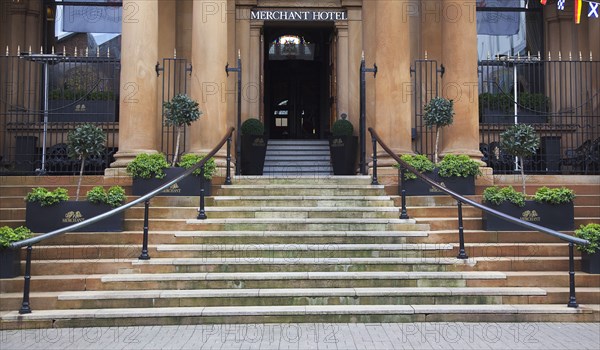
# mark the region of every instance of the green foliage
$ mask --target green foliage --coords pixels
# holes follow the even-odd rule
[[[437,166],[439,170],[438,175],[442,177],[450,177],[454,176],[461,177],[477,176],[481,175],[479,164],[475,161],[471,159],[466,155],[457,155],[447,154]]]
[[[443,127],[452,124],[454,112],[453,107],[453,101],[442,97],[436,97],[431,99],[428,104],[424,108],[424,112],[423,120],[425,124],[429,127]]]
[[[115,94],[111,91],[81,91],[67,90],[57,89],[49,92],[49,100],[70,100],[77,101],[79,100],[86,101],[115,100]]]
[[[488,93],[483,93],[479,95],[479,102],[480,110],[483,110],[483,108],[488,108],[494,110],[499,110],[507,113],[513,111],[514,107],[514,103],[512,95],[501,93],[496,94]]]
[[[563,187],[559,188],[555,188],[541,187],[536,192],[534,196],[534,200],[538,202],[553,204],[558,204],[569,203],[573,201],[575,197],[575,194],[573,190]]]
[[[102,186],[95,186],[89,191],[88,191],[86,196],[88,201],[92,203],[101,204],[107,204],[113,207],[117,207],[121,205],[125,202],[125,193],[124,189],[120,186],[115,186],[111,187],[106,192]]]
[[[499,93],[495,94],[489,93],[483,93],[479,95],[479,102],[480,110],[487,108],[501,111],[505,113],[514,113],[514,98],[512,94]],[[530,111],[545,112],[549,111],[550,99],[542,93],[536,93],[522,92],[518,94],[518,106]]]
[[[199,109],[199,104],[185,94],[178,94],[169,101],[164,102],[163,105],[165,113],[165,124],[169,126],[178,126],[191,125],[191,123],[199,119],[199,118],[202,113]]]
[[[430,172],[434,170],[435,166],[433,162],[428,158],[424,155],[402,155],[400,158],[411,166],[417,170],[422,173],[425,172]],[[417,178],[416,175],[409,171],[405,171],[404,178],[406,180],[412,180]],[[395,164],[394,167],[399,168],[399,164]]]
[[[589,254],[593,254],[600,250],[600,224],[596,223],[592,223],[585,225],[581,225],[580,228],[574,231],[575,236],[579,238],[588,240],[591,243],[586,246],[577,245],[577,249],[581,251],[585,252]]]
[[[38,187],[32,189],[32,191],[27,194],[25,198],[26,202],[35,202],[40,203],[41,206],[49,206],[69,199],[68,192],[66,189],[59,187],[54,190],[55,191],[50,191],[45,188]]]
[[[86,159],[90,156],[97,156],[101,155],[105,147],[104,144],[106,140],[106,136],[101,128],[89,123],[77,126],[73,131],[69,132],[67,141],[68,145],[68,152],[70,157],[81,160]]]
[[[550,104],[550,100],[546,95],[539,93],[535,93],[523,92],[518,95],[518,105],[521,107],[531,111],[542,112],[548,112]]]
[[[511,186],[500,188],[496,186],[492,186],[494,187],[489,187],[484,190],[483,197],[484,202],[492,203],[499,206],[502,202],[508,201],[520,207],[525,206],[525,202],[526,196],[522,193],[517,191]]]
[[[190,169],[199,162],[206,156],[204,155],[186,154],[181,157],[180,163],[178,161],[178,165],[186,169]],[[204,178],[210,181],[216,172],[216,163],[214,158],[209,158],[204,165]],[[191,174],[198,176],[201,174],[201,170],[197,169]]]
[[[21,226],[13,229],[13,228],[6,226],[2,226],[4,227],[0,227],[0,249],[4,249],[8,247],[11,243],[20,241],[32,237],[32,233],[28,228]]]
[[[241,127],[241,131],[242,135],[257,136],[263,136],[264,134],[264,127],[263,123],[259,120],[255,118],[250,118],[248,119],[242,123]]]
[[[345,119],[338,119],[333,125],[331,129],[332,134],[334,137],[343,136],[352,136],[353,134],[353,127],[352,123]]]
[[[539,146],[540,140],[536,133],[535,129],[531,125],[525,124],[515,124],[509,128],[500,135],[501,139],[500,147],[508,154],[521,158],[530,156],[536,153],[536,151]]]
[[[163,179],[166,175],[164,169],[169,167],[164,154],[139,154],[133,161],[128,164],[126,169],[128,174],[136,178],[148,179],[151,178]]]

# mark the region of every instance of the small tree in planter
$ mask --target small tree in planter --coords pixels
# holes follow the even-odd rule
[[[104,150],[105,147],[106,137],[102,129],[92,124],[84,124],[79,126],[68,134],[68,152],[70,157],[78,159],[81,163],[76,193],[76,201],[78,201],[85,163],[86,159],[91,156],[100,156]]]
[[[507,129],[507,130],[500,135],[501,141],[500,145],[505,152],[513,156],[517,157],[521,171],[522,185],[522,192],[526,194],[524,159],[525,158],[535,154],[540,143],[540,139],[536,134],[535,129],[531,126],[527,124],[515,124]]]
[[[425,112],[423,118],[424,124],[430,128],[435,126],[436,130],[436,139],[435,146],[434,163],[438,164],[438,155],[439,143],[440,129],[453,123],[453,117],[454,113],[453,106],[453,101],[442,97],[436,97],[431,99],[424,109]]]
[[[264,126],[262,122],[255,118],[249,118],[241,124],[241,134],[242,142],[241,146],[242,150],[241,171],[243,175],[262,175],[264,165],[267,143],[264,134]]]
[[[7,248],[11,243],[23,240],[32,237],[31,231],[27,228],[22,226],[13,229],[13,228],[6,226],[0,227],[0,278],[13,278],[20,275],[20,250],[12,250]]]
[[[165,110],[165,124],[169,126],[175,126],[177,134],[176,139],[176,147],[171,166],[174,167],[178,160],[180,144],[181,132],[186,125],[190,126],[192,122],[198,120],[202,113],[199,109],[198,103],[186,95],[184,94],[178,94],[170,101],[164,102],[163,106]]]
[[[358,138],[353,136],[354,128],[351,122],[344,118],[338,119],[332,126],[331,130],[332,134],[330,141],[331,158],[333,169],[335,175],[354,175],[356,171],[355,165],[356,159],[357,142]]]
[[[596,274],[600,274],[600,224],[596,223],[589,223],[589,224],[580,226],[580,228],[574,231],[576,237],[588,240],[591,243],[586,246],[577,245],[577,249],[582,252],[582,260],[581,267],[584,272]]]

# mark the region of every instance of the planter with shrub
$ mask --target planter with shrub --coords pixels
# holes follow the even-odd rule
[[[481,174],[478,163],[465,155],[454,155],[448,154],[436,165],[424,155],[404,155],[400,158],[434,181],[455,192],[462,195],[471,195],[475,194],[475,177]],[[417,176],[408,171],[405,171],[403,181],[405,185],[405,190],[407,195],[413,196],[444,195],[445,193],[417,178]],[[399,195],[401,190],[401,186],[399,186]]]
[[[356,174],[356,168],[358,137],[353,135],[353,125],[347,119],[338,119],[333,125],[331,129],[332,135],[330,139],[330,149],[331,159],[334,175],[352,175]]]
[[[581,265],[581,271],[593,274],[600,274],[600,224],[596,223],[590,223],[586,225],[581,225],[574,233],[576,237],[588,240],[590,244],[586,246],[581,246],[577,245],[577,249],[581,251],[582,256]]]
[[[0,227],[0,278],[13,278],[20,275],[20,249],[8,249],[8,247],[11,243],[23,240],[32,237],[32,233],[28,228],[21,226],[22,227],[13,228],[6,226]]]
[[[511,186],[501,188],[495,186],[484,189],[483,200],[485,205],[491,208],[511,216],[542,226],[561,231],[566,231],[573,230],[574,226],[574,210],[573,199],[576,197],[572,190],[565,188],[555,188],[541,187],[530,200],[522,193],[517,191]],[[493,231],[527,231],[528,229],[524,227],[484,213],[483,218],[483,229]]]
[[[45,233],[71,225],[99,215],[111,210],[125,203],[125,190],[119,186],[114,186],[105,191],[103,187],[97,186],[87,192],[86,201],[70,201],[67,190],[59,187],[52,191],[41,187],[35,188],[26,195],[26,226],[34,232]],[[75,231],[79,232],[119,232],[123,230],[124,213],[120,213]]]
[[[268,141],[264,134],[264,126],[262,122],[255,118],[250,118],[242,123],[241,130],[241,171],[242,175],[262,175],[264,166],[267,145]]]
[[[133,178],[132,189],[132,194],[139,196],[144,195],[179,176],[200,161],[204,156],[192,154],[185,154],[178,163],[179,167],[170,168],[163,154],[139,154],[133,161],[128,164],[127,171]],[[199,196],[201,191],[200,170],[198,169],[192,175],[185,178],[161,192],[159,196]],[[211,180],[216,171],[216,164],[213,157],[205,163],[204,182],[204,195],[211,196]]]

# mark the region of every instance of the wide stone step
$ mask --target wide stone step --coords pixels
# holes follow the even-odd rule
[[[274,185],[270,186],[254,185],[240,185],[222,186],[221,196],[318,196],[322,197],[327,196],[385,196],[384,186],[373,186],[351,185],[347,186],[329,185],[316,185],[312,186],[302,185],[291,185]]]
[[[484,320],[488,322],[509,321],[513,322],[552,321],[556,322],[577,321],[597,322],[598,315],[589,308],[570,308],[563,304],[533,305],[512,304],[496,305],[434,305],[316,305],[294,306],[244,306],[196,307],[130,308],[62,310],[41,310],[21,316],[16,310],[2,315],[2,326],[6,329],[18,327],[23,328],[88,327],[93,326],[130,326],[151,324],[156,325],[179,324],[222,323],[225,318],[233,323],[250,323],[273,322],[283,323],[296,322],[359,322],[363,323],[382,322],[434,322],[454,320],[475,322]]]
[[[353,206],[366,207],[393,207],[393,203],[389,196],[215,196],[213,198],[215,207],[233,206],[238,207],[287,207],[291,206],[298,207],[349,207]]]
[[[289,177],[285,176],[234,176],[232,182],[237,185],[250,185],[291,184],[305,184],[312,185],[319,184],[342,185],[371,185],[371,178],[368,176],[337,176],[333,175],[323,176],[314,176],[308,175],[306,176]]]
[[[461,304],[524,304],[535,296],[538,303],[542,303],[547,293],[545,289],[512,287],[496,288],[461,288],[431,287],[429,288],[337,288],[241,289],[179,290],[113,291],[42,292],[31,294],[31,304],[36,305],[43,305],[45,309],[134,308],[194,306],[235,306],[304,305],[368,305],[395,304],[399,305],[414,304],[451,304],[459,299]],[[13,311],[19,308],[22,296],[18,293],[3,294],[2,311]]]
[[[286,162],[305,163],[309,163],[315,161],[319,162],[323,162],[329,164],[331,160],[329,155],[322,155],[318,156],[310,155],[266,155],[265,158],[265,164],[270,164],[280,162]]]
[[[361,218],[399,218],[399,208],[391,207],[210,207],[205,209],[210,218]]]

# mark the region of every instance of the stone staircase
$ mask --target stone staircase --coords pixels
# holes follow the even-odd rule
[[[566,244],[540,233],[481,231],[481,213],[465,207],[467,260],[457,260],[456,204],[447,197],[411,197],[408,201],[410,220],[399,220],[398,197],[388,195],[384,186],[372,186],[368,177],[271,176],[234,178],[234,185],[219,187],[214,197],[208,198],[207,221],[196,220],[198,199],[194,197],[159,197],[151,200],[149,261],[139,261],[144,207],[136,207],[126,213],[125,233],[68,233],[33,249],[31,306],[33,314],[19,315],[23,277],[0,280],[0,312],[3,328],[28,327],[62,327],[217,323],[308,322],[497,321],[599,321],[600,276],[578,272],[576,277],[578,309],[568,308],[568,250]],[[23,224],[24,212],[14,208],[18,198],[22,199],[29,186],[10,178],[2,182],[1,224]],[[600,219],[600,193],[588,184],[580,184],[576,213],[578,222]],[[61,184],[69,181],[57,177],[55,185]]]
[[[303,175],[322,176],[331,175],[333,171],[331,166],[330,151],[328,140],[269,140],[265,157],[265,161],[263,173],[266,176],[290,176]]]

